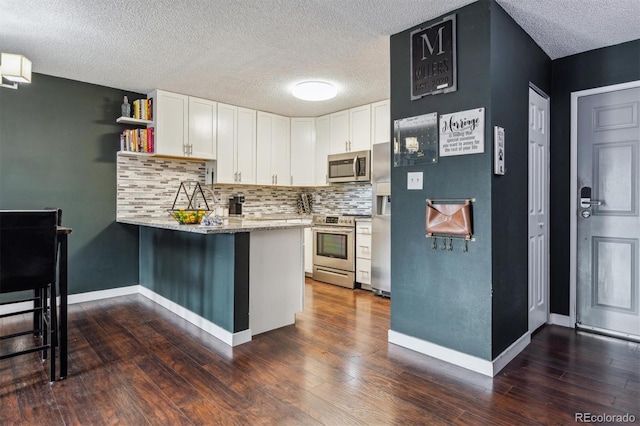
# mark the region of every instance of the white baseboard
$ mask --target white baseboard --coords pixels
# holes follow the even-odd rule
[[[250,329],[235,333],[230,332],[220,327],[212,322],[141,285],[132,285],[130,286],[82,293],[69,295],[68,300],[68,304],[74,304],[105,299],[119,296],[135,294],[140,294],[144,296],[198,327],[218,339],[231,346],[237,346],[252,340],[252,334]],[[10,305],[0,306],[0,315],[13,313],[33,308],[33,302],[23,302]]]
[[[0,315],[10,314],[30,309],[34,308],[33,307],[33,302],[21,302],[17,303],[12,303],[14,304],[0,306]]]
[[[447,362],[479,373],[490,377],[494,376],[527,346],[530,342],[530,334],[527,332],[492,361],[486,360],[407,335],[390,330],[388,330],[388,339],[389,342]]]
[[[571,319],[570,316],[563,315],[551,313],[549,316],[549,320],[548,323],[550,324],[557,325],[569,328],[575,328],[575,325],[571,323]]]
[[[140,293],[140,285],[133,285],[129,286],[97,291],[93,291],[82,293],[72,294],[68,296],[68,304],[74,304],[105,299],[115,297]]]
[[[236,346],[251,341],[251,331],[250,329],[235,333],[230,332],[220,327],[214,323],[176,303],[166,298],[143,286],[139,286],[140,290],[140,294],[144,296],[165,308],[227,344],[231,346]]]

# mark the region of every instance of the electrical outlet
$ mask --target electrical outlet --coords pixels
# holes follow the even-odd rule
[[[407,175],[407,189],[410,190],[422,190],[423,188],[423,172],[408,172]]]

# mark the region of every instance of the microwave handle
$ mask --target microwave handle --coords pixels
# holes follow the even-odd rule
[[[358,158],[359,157],[355,156],[353,162],[353,174],[354,178],[357,178],[359,173],[358,174],[359,170],[358,171],[359,165]]]

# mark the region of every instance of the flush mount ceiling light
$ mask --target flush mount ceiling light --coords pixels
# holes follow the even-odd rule
[[[16,89],[18,88],[18,83],[31,83],[31,78],[32,64],[29,59],[22,55],[5,53],[0,53],[0,86],[2,87]],[[2,84],[2,78],[13,82],[15,84]]]
[[[329,83],[320,81],[305,81],[294,86],[292,92],[295,97],[303,100],[312,101],[321,101],[330,99],[335,97],[337,93],[336,87]]]

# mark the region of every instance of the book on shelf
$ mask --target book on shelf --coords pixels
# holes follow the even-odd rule
[[[133,118],[152,121],[152,99],[138,99],[133,102]]]
[[[154,129],[152,128],[136,129],[130,129],[124,130],[120,137],[120,151],[146,153],[154,153]]]

